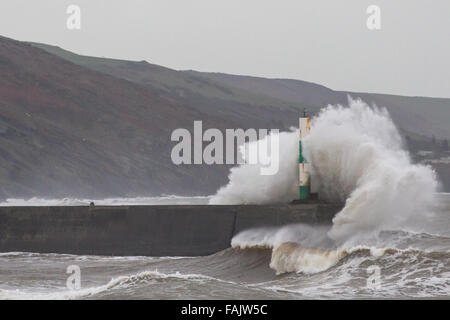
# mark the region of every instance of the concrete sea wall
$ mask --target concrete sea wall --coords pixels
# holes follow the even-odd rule
[[[198,205],[118,206],[92,206],[14,207],[0,207],[0,252],[17,251],[47,253],[62,253],[90,255],[135,255],[158,256],[192,256],[207,255],[228,248],[234,235],[246,229],[264,226],[278,226],[296,223],[330,223],[332,218],[339,210],[339,206],[320,204],[300,204],[296,205],[276,205],[270,206],[254,205],[220,206]]]

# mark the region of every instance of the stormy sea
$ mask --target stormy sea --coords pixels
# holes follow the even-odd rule
[[[244,230],[233,238],[228,249],[204,257],[118,257],[12,252],[0,253],[0,299],[297,299],[450,298],[450,194],[440,193],[439,182],[430,167],[412,162],[399,134],[386,110],[368,106],[361,101],[351,101],[350,107],[332,106],[325,108],[312,121],[311,133],[304,141],[307,160],[311,163],[312,178],[324,201],[345,203],[343,208],[328,225],[311,225],[301,224]],[[260,175],[258,165],[243,164],[230,170],[229,183],[211,196],[193,197],[170,196],[95,200],[95,204],[262,204],[287,203],[297,196],[298,131],[279,133],[280,170],[274,175]],[[0,205],[88,205],[92,199],[9,199]],[[80,288],[67,286],[71,274],[67,272],[69,266],[77,266],[80,271]]]

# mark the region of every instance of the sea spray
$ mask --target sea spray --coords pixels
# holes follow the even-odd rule
[[[342,241],[351,237],[364,235],[401,224],[417,214],[423,214],[433,198],[437,185],[435,174],[430,167],[418,164],[412,164],[408,152],[403,149],[401,136],[389,116],[387,110],[369,106],[361,100],[350,100],[348,108],[340,105],[326,107],[313,119],[310,135],[304,139],[305,156],[312,165],[311,178],[318,187],[321,198],[333,202],[345,202],[345,208],[334,217],[332,229],[329,234],[331,238]],[[298,131],[279,133],[281,165],[277,174],[269,176],[259,175],[259,166],[246,164],[231,169],[228,184],[217,192],[210,200],[210,204],[254,204],[287,203],[297,198]]]
[[[247,163],[236,167],[231,168],[229,176],[229,183],[218,191],[209,201],[210,204],[259,204],[286,203],[292,201],[296,196],[298,192],[298,175],[297,171],[298,161],[298,151],[295,151],[298,146],[298,131],[274,133],[269,135],[277,134],[279,143],[279,169],[276,174],[270,175],[262,175],[261,170],[262,164],[251,164]],[[249,152],[264,148],[268,143],[264,140],[252,141],[249,146],[244,146],[239,149],[244,159],[245,149]],[[261,147],[256,145],[261,143]]]
[[[329,236],[340,242],[348,241],[376,234],[380,230],[394,228],[403,225],[409,220],[419,215],[426,219],[427,209],[432,202],[437,186],[435,172],[428,166],[413,164],[407,151],[403,149],[402,140],[386,109],[372,108],[360,100],[350,100],[349,107],[337,106],[330,106],[322,110],[318,116],[313,119],[311,133],[304,141],[306,156],[312,165],[312,175],[319,187],[321,196],[330,201],[345,201],[345,207],[335,216]]]
[[[312,236],[304,226],[295,232],[291,228],[249,231],[234,238],[232,245],[238,248],[247,245],[272,247],[277,261],[272,261],[272,266],[279,265],[279,261],[290,262],[282,268],[289,269],[296,265],[302,270],[315,270],[306,268],[309,264],[305,259],[312,259],[322,266],[335,263],[341,257],[339,248],[349,249],[377,236],[380,231],[406,227],[409,220],[420,219],[427,220],[430,206],[434,199],[437,183],[434,171],[428,166],[412,163],[408,152],[404,150],[401,137],[386,109],[368,105],[362,101],[350,99],[348,108],[340,105],[326,107],[313,119],[310,135],[304,140],[305,156],[312,165],[311,175],[314,182],[319,188],[321,198],[328,201],[345,203],[344,208],[333,218],[333,224],[327,232]],[[240,204],[251,203],[260,204],[289,202],[297,197],[297,182],[298,131],[280,133],[280,154],[281,164],[279,172],[272,176],[261,176],[257,165],[244,165],[231,169],[229,184],[222,188],[211,198],[210,203],[219,204]],[[284,255],[287,250],[276,250],[286,242],[296,243],[303,247],[322,249],[326,251],[294,250],[297,257],[290,259]],[[305,234],[321,241],[313,243],[305,239]],[[321,261],[321,252],[329,258]],[[331,255],[329,250],[336,250]]]

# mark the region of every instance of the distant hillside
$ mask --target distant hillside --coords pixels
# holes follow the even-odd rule
[[[198,104],[209,103],[210,99],[226,101],[241,104],[248,104],[254,106],[265,106],[280,109],[302,109],[310,105],[294,101],[287,101],[280,98],[262,94],[258,92],[254,93],[248,90],[243,90],[237,86],[229,86],[218,81],[212,81],[200,73],[197,74],[183,71],[178,71],[149,63],[145,61],[136,62],[123,60],[93,57],[78,55],[55,46],[37,43],[31,43],[32,45],[47,51],[73,63],[84,67],[143,85],[160,89],[183,99],[184,101],[189,100]]]
[[[170,140],[171,132],[177,128],[192,128],[193,120],[204,120],[204,127],[231,128],[261,127],[266,128],[287,128],[296,123],[297,109],[287,105],[262,105],[204,95],[191,91],[182,93],[149,83],[143,84],[78,65],[26,43],[0,37],[0,155],[0,197],[18,197],[41,196],[54,197],[75,196],[91,198],[111,196],[174,194],[204,194],[211,193],[227,181],[228,166],[174,166],[169,158],[173,144]],[[224,93],[228,89],[219,85],[212,85],[206,82],[203,86],[198,82],[194,85]],[[146,63],[130,63],[133,67],[140,66],[151,75],[155,67]],[[235,90],[230,90],[232,98]]]
[[[295,101],[304,104],[312,106],[321,107],[331,104],[345,104],[347,101],[347,96],[359,97],[371,104],[375,104],[380,107],[386,107],[389,111],[393,119],[397,126],[406,131],[419,135],[430,137],[433,135],[437,137],[450,139],[450,99],[417,97],[410,97],[391,95],[336,91],[330,89],[320,85],[303,81],[286,79],[270,79],[246,76],[240,76],[218,73],[201,73],[193,71],[187,71],[191,74],[200,75],[208,78],[214,81],[228,86],[238,88],[252,92],[256,94],[262,94],[289,102]]]
[[[321,108],[329,104],[347,104],[347,96],[360,97],[366,101],[388,109],[393,119],[399,128],[408,134],[429,137],[434,136],[441,138],[450,139],[450,127],[447,122],[450,117],[450,99],[417,97],[410,97],[391,95],[336,91],[317,84],[298,80],[284,79],[273,79],[217,73],[209,73],[193,71],[178,71],[144,62],[138,62],[101,58],[97,58],[78,55],[54,46],[34,43],[32,44],[79,65],[144,85],[150,85],[184,97],[186,100],[190,96],[200,95],[206,97],[253,105],[274,107],[279,109],[290,108],[302,109],[306,106],[310,112],[315,113]],[[194,99],[193,103],[202,103]]]

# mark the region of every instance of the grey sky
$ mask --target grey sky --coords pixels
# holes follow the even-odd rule
[[[446,0],[344,0],[167,0],[38,0],[3,0],[0,5],[0,34],[12,38],[53,44],[81,54],[147,61],[176,69],[190,69],[269,77],[301,79],[322,84],[334,89],[413,95],[450,97],[450,1]],[[82,30],[69,31],[66,27],[66,9],[69,4],[78,4],[82,11]],[[371,3],[381,6],[382,30],[370,32],[366,26],[366,9]]]

